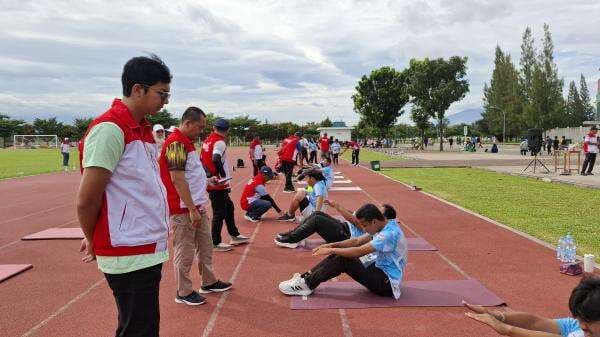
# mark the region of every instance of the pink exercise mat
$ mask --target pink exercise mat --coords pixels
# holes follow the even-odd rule
[[[4,265],[0,265],[0,282],[2,282],[21,273],[26,271],[27,270],[32,268],[32,264],[2,264]]]
[[[23,237],[22,240],[49,240],[72,239],[83,239],[84,235],[81,228],[75,227],[77,228],[52,228],[48,229]]]
[[[435,251],[439,250],[421,237],[407,237],[406,239],[409,252],[410,251]],[[304,240],[304,245],[299,245],[298,248],[304,250],[311,250],[326,242],[320,238],[318,239],[308,239]]]
[[[379,307],[459,307],[463,306],[462,301],[485,306],[498,306],[506,303],[474,278],[463,280],[406,281],[401,286],[402,295],[399,300],[376,295],[357,282],[328,282],[321,284],[309,297],[295,296],[291,297],[291,309],[299,310],[308,309],[345,309]]]

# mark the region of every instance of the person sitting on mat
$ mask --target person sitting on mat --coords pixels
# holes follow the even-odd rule
[[[261,220],[262,215],[268,211],[272,206],[278,214],[282,212],[276,203],[268,193],[265,186],[265,183],[277,177],[276,175],[270,167],[266,166],[262,166],[259,170],[259,173],[247,183],[243,191],[240,201],[241,207],[246,213],[244,216],[245,219],[252,222],[257,222]]]
[[[322,211],[325,199],[327,198],[327,190],[325,178],[319,169],[312,169],[304,171],[298,175],[298,180],[303,180],[306,176],[308,185],[306,189],[299,189],[293,199],[287,212],[276,219],[279,221],[285,221],[290,222],[295,221],[295,214],[296,210],[300,209],[301,215],[305,219],[316,211]]]
[[[582,279],[572,292],[569,301],[569,308],[573,317],[569,318],[552,319],[538,316],[527,312],[490,310],[478,305],[474,305],[464,302],[465,306],[472,311],[464,315],[488,325],[498,333],[505,336],[522,337],[560,337],[600,337],[600,277],[588,277]]]
[[[365,204],[357,210],[355,215],[359,226],[366,234],[339,242],[329,243],[319,246],[313,250],[313,255],[329,255],[310,270],[302,274],[296,274],[289,280],[279,283],[279,290],[286,295],[309,296],[321,283],[345,273],[375,294],[398,299],[401,294],[400,288],[407,259],[407,246],[405,236],[395,220],[387,220],[378,208],[372,204]],[[363,262],[359,258],[370,254],[375,253],[373,257]]]
[[[276,245],[283,247],[292,249],[297,248],[300,242],[317,232],[327,243],[343,241],[348,239],[362,236],[366,233],[359,227],[359,222],[353,213],[343,207],[338,203],[332,200],[326,200],[325,204],[331,206],[341,214],[345,221],[337,219],[323,212],[314,212],[293,230],[284,233],[280,233],[274,241]],[[394,220],[396,217],[396,211],[391,205],[383,205],[382,212],[387,220]]]

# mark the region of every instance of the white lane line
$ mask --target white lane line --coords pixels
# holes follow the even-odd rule
[[[15,218],[10,219],[0,222],[0,224],[5,224],[10,222],[24,219],[33,216],[37,215],[54,210],[60,208],[71,205],[74,205],[74,201],[70,201],[70,202],[53,207],[47,209],[32,213],[27,214],[27,215]]]
[[[37,331],[47,324],[56,317],[65,311],[70,307],[77,302],[82,299],[94,289],[100,285],[105,279],[103,278],[96,282],[84,291],[68,302],[45,319],[32,328],[21,336],[26,337],[34,335]]]
[[[208,337],[214,329],[216,322],[230,292],[224,292],[221,296],[217,305],[212,313],[206,326],[202,334],[202,337]],[[256,226],[251,236],[250,241],[247,245],[229,281],[230,283],[234,284],[240,271],[243,264],[246,259],[251,247],[252,242],[254,241],[262,223],[262,221],[259,221]],[[281,183],[276,186],[275,192],[272,194],[274,199],[276,195],[280,190],[282,183]]]
[[[333,187],[328,190],[330,191],[360,191],[363,189],[359,187]]]

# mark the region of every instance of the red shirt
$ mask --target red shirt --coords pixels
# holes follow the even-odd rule
[[[293,135],[283,140],[281,148],[278,153],[279,158],[281,161],[294,162],[295,160],[296,151],[297,151],[296,147],[300,139],[299,137]]]
[[[329,139],[326,137],[322,137],[320,140],[320,148],[322,152],[328,152],[329,150],[330,145],[329,144]]]
[[[248,182],[244,189],[240,200],[241,208],[244,210],[248,210],[250,204],[261,197],[257,196],[256,189],[257,186],[265,184],[263,176],[259,173]]]
[[[212,160],[215,143],[219,141],[225,141],[224,137],[214,132],[213,132],[204,140],[201,153],[201,159],[203,164],[211,174],[212,176],[216,176],[220,178],[226,178],[220,176],[215,165]],[[230,188],[228,182],[227,184],[212,186],[208,186],[207,190],[222,190]]]

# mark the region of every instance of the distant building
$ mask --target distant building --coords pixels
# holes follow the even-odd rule
[[[321,127],[317,129],[320,133],[321,138],[326,132],[328,136],[333,136],[334,139],[338,139],[340,142],[349,141],[351,140],[351,133],[353,129],[352,127],[347,127],[345,122],[341,121],[336,121],[332,123],[332,127]]]

